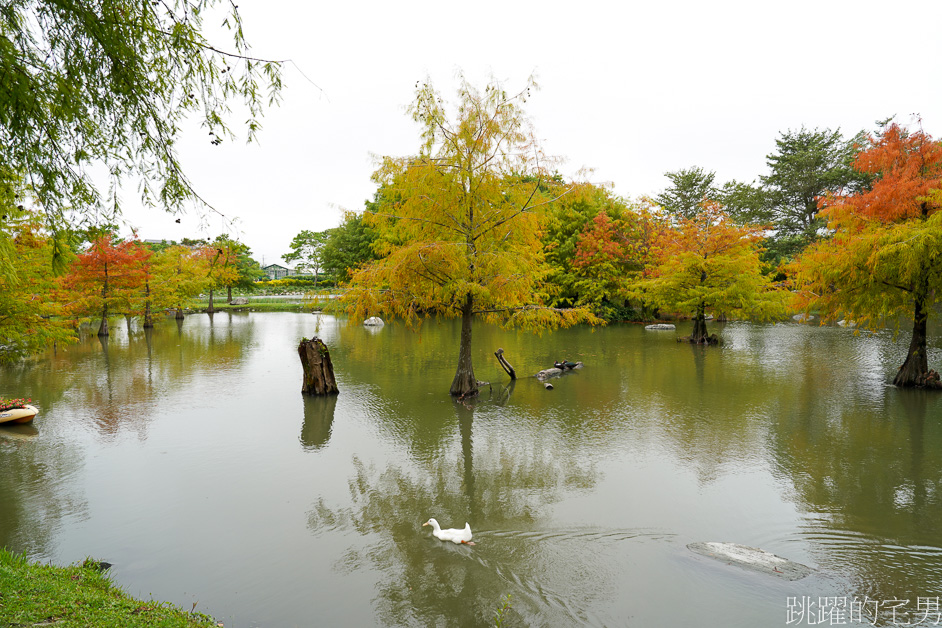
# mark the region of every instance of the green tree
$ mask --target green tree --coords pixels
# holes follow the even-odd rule
[[[209,286],[209,258],[204,254],[208,247],[198,246],[173,245],[157,253],[155,259],[154,270],[157,280],[154,284],[155,308],[176,308],[176,319],[184,319],[183,310],[195,296],[199,294]]]
[[[613,219],[619,219],[626,209],[626,204],[602,187],[588,183],[574,184],[565,181],[557,175],[540,183],[540,193],[545,197],[553,199],[540,208],[540,225],[545,259],[550,269],[546,281],[548,285],[550,304],[559,307],[570,307],[579,302],[581,294],[576,284],[579,279],[574,263],[578,244],[583,232],[601,212]]]
[[[317,283],[318,275],[323,265],[323,250],[329,238],[329,231],[314,232],[307,230],[303,230],[293,238],[289,246],[291,252],[281,256],[285,262],[296,262],[296,270],[304,274],[313,274],[315,289]]]
[[[541,329],[593,319],[586,310],[558,311],[542,306],[541,283],[548,271],[543,261],[536,205],[543,201],[537,193],[545,161],[540,154],[522,106],[532,85],[513,97],[493,80],[482,92],[461,80],[454,122],[449,119],[443,98],[428,84],[419,85],[409,112],[422,129],[422,145],[417,155],[403,158],[385,158],[373,178],[386,189],[386,203],[365,218],[381,236],[376,249],[381,258],[358,269],[344,298],[352,321],[378,314],[398,316],[415,325],[425,313],[462,318],[458,364],[450,392],[454,396],[474,395],[479,390],[472,363],[472,322],[475,317]],[[535,175],[535,183],[520,175]]]
[[[91,173],[94,165],[106,169],[113,185],[130,178],[141,181],[142,200],[173,211],[198,198],[177,157],[176,146],[184,119],[199,114],[214,144],[233,136],[227,121],[231,100],[240,98],[247,112],[248,140],[254,139],[263,108],[276,102],[281,88],[280,64],[251,57],[236,4],[210,0],[169,0],[161,2],[137,2],[130,0],[7,0],[0,4],[0,160],[7,169],[0,176],[24,176],[51,224],[57,225],[71,208],[86,214],[90,208],[105,209],[102,194]],[[215,6],[222,4],[230,11],[221,22],[234,39],[229,52],[204,35],[204,19],[213,19]],[[108,192],[109,212],[118,211],[117,192]]]
[[[759,177],[762,185],[770,196],[774,215],[776,233],[771,244],[782,258],[791,258],[810,243],[816,241],[826,222],[818,216],[819,201],[829,194],[840,195],[860,191],[868,185],[870,177],[853,168],[853,161],[864,140],[861,133],[846,141],[838,130],[808,130],[803,128],[798,131],[789,130],[776,139],[776,152],[767,156],[767,164],[771,172],[768,176]]]
[[[324,271],[338,282],[348,281],[355,270],[364,264],[377,259],[372,247],[377,237],[375,231],[364,221],[362,216],[350,211],[345,211],[340,226],[328,230],[328,237],[322,250],[322,260]],[[374,213],[379,210],[379,203],[374,196],[374,201],[366,201],[367,211]]]
[[[717,200],[718,189],[714,186],[715,175],[713,171],[707,172],[699,167],[695,166],[690,168],[665,173],[665,177],[671,181],[672,185],[665,189],[654,199],[663,209],[671,214],[686,218],[693,218],[700,210],[701,204],[707,200]]]

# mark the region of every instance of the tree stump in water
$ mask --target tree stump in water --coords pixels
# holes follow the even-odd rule
[[[324,396],[338,394],[339,390],[335,381],[331,359],[327,348],[323,341],[315,337],[310,340],[302,339],[298,349],[299,356],[303,367],[303,377],[302,392],[307,394]]]

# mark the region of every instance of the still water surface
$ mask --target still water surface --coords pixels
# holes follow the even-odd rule
[[[229,628],[260,626],[492,626],[494,613],[511,596],[504,626],[758,626],[809,625],[796,614],[805,597],[871,601],[908,600],[896,613],[932,626],[931,600],[942,595],[942,395],[887,387],[907,347],[886,334],[866,335],[839,328],[734,323],[717,327],[726,344],[706,349],[675,343],[675,332],[651,332],[634,325],[567,330],[540,337],[482,326],[474,328],[476,375],[493,382],[472,405],[454,402],[447,394],[457,356],[457,324],[428,322],[419,335],[394,324],[374,331],[321,315],[282,313],[223,314],[165,321],[151,333],[118,325],[106,344],[94,337],[32,363],[0,372],[0,395],[33,397],[42,412],[32,427],[0,430],[0,544],[42,561],[69,564],[90,555],[114,563],[113,578],[133,595],[165,600],[214,615]],[[689,552],[688,542],[725,541],[757,547],[815,568],[815,574],[795,582],[753,573]],[[300,337],[323,337],[330,349],[341,393],[330,399],[303,398],[297,348]],[[561,358],[584,361],[586,368],[558,380],[552,392],[530,377],[509,387],[492,354],[500,346],[520,374],[531,374]],[[449,528],[471,523],[477,546],[443,545],[420,526],[432,515]],[[932,365],[942,360],[940,336],[930,338]],[[886,609],[875,623],[894,625]]]

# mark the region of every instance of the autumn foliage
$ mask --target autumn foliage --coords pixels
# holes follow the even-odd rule
[[[798,307],[819,310],[833,317],[840,316],[872,327],[898,321],[900,317],[913,317],[913,333],[908,354],[894,381],[899,386],[921,386],[926,384],[929,373],[926,349],[927,322],[935,299],[942,289],[942,179],[942,146],[921,130],[912,133],[893,123],[880,135],[869,140],[870,147],[857,156],[856,168],[876,176],[871,189],[853,195],[828,197],[822,200],[822,214],[827,220],[832,236],[807,249],[795,266]]]
[[[759,256],[764,229],[757,226],[735,224],[718,203],[705,202],[698,213],[691,218],[675,217],[658,231],[653,241],[652,262],[641,280],[634,284],[635,295],[665,310],[694,316],[694,328],[689,341],[696,343],[715,342],[706,332],[706,313],[710,311],[760,319],[774,318],[784,313],[784,293],[764,274]]]
[[[140,300],[145,276],[143,262],[151,256],[151,252],[136,241],[113,242],[109,235],[97,240],[85,251],[77,256],[71,266],[70,271],[63,279],[64,284],[74,295],[69,308],[75,315],[99,314],[101,319],[98,336],[108,336],[108,315],[119,312],[127,313],[135,309]]]

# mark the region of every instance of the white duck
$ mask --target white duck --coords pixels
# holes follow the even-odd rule
[[[452,542],[456,544],[476,545],[471,541],[472,533],[468,522],[464,529],[442,529],[436,519],[430,518],[427,522],[423,523],[423,527],[429,525],[433,527],[433,535],[440,540]]]

